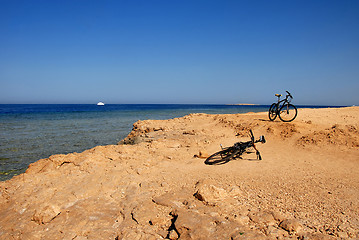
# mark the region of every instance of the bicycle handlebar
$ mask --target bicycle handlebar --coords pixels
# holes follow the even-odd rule
[[[287,91],[286,91],[288,96],[292,98],[293,98],[291,94]]]
[[[255,138],[254,140],[254,136],[252,130],[250,130],[250,137],[252,142],[254,142]]]

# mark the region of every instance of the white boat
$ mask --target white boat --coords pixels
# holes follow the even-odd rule
[[[97,106],[103,106],[106,105],[102,102],[99,102],[98,101]]]

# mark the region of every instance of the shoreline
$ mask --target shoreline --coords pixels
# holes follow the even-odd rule
[[[206,236],[213,239],[223,236],[255,238],[330,237],[354,238],[359,237],[358,209],[359,187],[359,178],[354,169],[358,169],[359,125],[359,107],[299,109],[298,117],[290,123],[268,120],[267,112],[238,114],[190,114],[182,117],[164,120],[145,120],[134,123],[132,130],[124,140],[123,144],[98,146],[80,153],[54,155],[31,164],[26,172],[0,184],[0,225],[2,229],[1,237],[18,236],[22,238],[105,238],[121,239],[154,237],[171,239]],[[268,142],[257,146],[263,157],[263,161],[257,161],[254,153],[221,165],[204,165],[205,157],[221,149],[219,145],[229,146],[238,141],[248,141],[247,131],[253,129],[256,138],[264,134]]]
[[[13,176],[24,172],[30,163],[34,162],[42,158],[46,158],[54,154],[65,154],[73,152],[81,152],[85,150],[99,145],[114,144],[127,136],[131,130],[132,124],[138,120],[138,113],[143,117],[140,119],[169,119],[186,115],[193,111],[212,113],[230,113],[266,111],[270,106],[235,106],[217,105],[206,107],[187,105],[178,105],[173,107],[180,110],[173,110],[171,105],[164,110],[162,105],[153,107],[149,105],[137,107],[132,105],[110,106],[110,112],[102,112],[103,108],[91,105],[82,106],[84,105],[48,106],[28,105],[23,108],[19,107],[11,108],[7,111],[5,107],[0,111],[16,113],[10,114],[0,115],[0,121],[13,127],[1,129],[3,138],[0,137],[0,141],[3,143],[0,147],[0,152],[2,164],[2,169],[0,173],[0,180],[3,181],[9,179]],[[104,125],[94,120],[99,118],[107,122]],[[152,109],[159,109],[161,110],[147,111],[141,107]],[[92,131],[87,131],[89,126]],[[38,136],[34,140],[34,136]]]

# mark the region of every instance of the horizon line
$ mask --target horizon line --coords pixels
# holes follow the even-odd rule
[[[252,106],[269,106],[273,103],[267,104],[263,104],[241,103],[105,103],[105,105],[103,106],[110,105],[217,105],[238,106],[245,106],[249,107]],[[98,103],[0,103],[0,105],[95,105]],[[295,106],[309,106],[330,107],[347,107],[358,106],[356,105],[335,105],[315,104],[295,104]]]

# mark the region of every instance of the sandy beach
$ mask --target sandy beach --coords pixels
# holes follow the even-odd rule
[[[218,239],[359,239],[359,106],[345,108],[299,109],[297,118],[293,122],[269,121],[266,113],[229,114],[225,115],[193,114],[169,120],[147,120],[134,123],[132,132],[117,145],[99,146],[82,152],[63,155],[54,155],[31,164],[26,172],[0,184],[0,239]],[[243,155],[243,159],[235,159],[223,165],[207,165],[203,162],[210,155],[220,150],[220,145],[230,146],[239,141],[249,141],[248,130],[253,130],[255,136],[265,135],[266,143],[257,145],[264,160],[257,160],[255,153]]]

